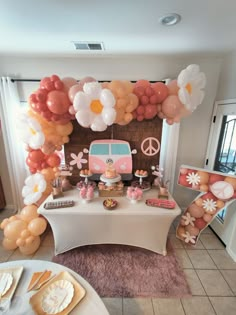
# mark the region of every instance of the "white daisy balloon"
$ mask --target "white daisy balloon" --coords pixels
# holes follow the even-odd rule
[[[190,65],[185,69],[181,71],[178,77],[177,82],[178,88],[179,86],[178,96],[181,102],[186,108],[188,110],[192,112],[197,108],[197,106],[201,104],[203,100],[205,94],[203,90],[206,84],[206,78],[204,73],[200,71],[199,65],[193,64],[191,65]]]
[[[79,91],[75,96],[73,106],[76,112],[75,116],[78,122],[82,127],[89,128],[89,127],[94,131],[103,131],[107,129],[107,126],[112,125],[114,122],[116,117],[115,104],[115,97],[109,89],[103,89],[99,82],[90,82],[83,85],[83,91]]]
[[[22,114],[17,122],[17,127],[19,131],[19,136],[22,141],[33,149],[39,149],[43,145],[45,141],[45,137],[43,132],[41,126],[36,119],[30,117],[26,114]]]
[[[36,174],[28,176],[25,181],[25,185],[22,190],[22,196],[24,199],[24,204],[26,205],[30,205],[37,202],[42,196],[42,195],[46,188],[47,184],[45,179],[43,175],[39,173],[36,173]]]

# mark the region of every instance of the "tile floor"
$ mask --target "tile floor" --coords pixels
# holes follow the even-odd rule
[[[142,298],[102,298],[110,314],[111,315],[209,315],[236,315],[236,264],[227,253],[223,245],[208,227],[201,236],[198,245],[194,248],[184,244],[175,237],[175,227],[176,223],[175,221],[169,232],[170,239],[185,273],[192,292],[192,298],[174,299]],[[24,259],[30,259],[51,260],[54,253],[54,243],[52,234],[49,228],[41,237],[41,245],[37,252],[30,256],[25,256],[20,253],[18,249],[11,251],[6,251],[0,244],[0,262]],[[8,210],[2,210],[0,213],[0,223],[5,217],[9,217],[13,214]],[[0,230],[0,238],[2,241],[4,231]]]

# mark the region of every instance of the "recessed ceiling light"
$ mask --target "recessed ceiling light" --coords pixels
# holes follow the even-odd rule
[[[176,24],[181,21],[181,17],[180,15],[175,13],[170,13],[172,14],[168,14],[160,18],[160,23],[163,25],[168,26],[172,26]]]

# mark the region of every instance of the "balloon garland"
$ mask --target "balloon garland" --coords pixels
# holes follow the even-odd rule
[[[139,80],[135,83],[115,80],[110,82],[100,83],[92,77],[86,77],[78,82],[75,78],[68,77],[61,79],[56,75],[43,78],[40,82],[39,88],[28,97],[29,108],[26,113],[19,115],[17,124],[21,140],[25,143],[27,152],[26,163],[29,168],[31,175],[26,178],[22,193],[25,206],[20,213],[3,220],[0,226],[4,231],[3,247],[8,250],[13,250],[19,247],[20,252],[26,255],[34,253],[40,247],[40,235],[44,233],[47,226],[47,221],[37,213],[37,209],[52,191],[52,181],[59,176],[60,156],[59,152],[64,144],[69,142],[69,136],[73,130],[72,120],[76,120],[83,127],[97,132],[106,130],[111,124],[127,125],[133,120],[141,121],[151,119],[157,116],[171,125],[178,122],[184,117],[189,115],[202,103],[204,96],[204,89],[206,82],[205,74],[201,72],[198,65],[189,65],[186,69],[182,70],[177,78],[166,85],[161,82],[151,83],[146,80]]]

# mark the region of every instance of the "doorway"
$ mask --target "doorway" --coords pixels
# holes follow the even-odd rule
[[[206,159],[206,168],[210,170],[216,171],[233,175],[236,174],[236,99],[233,100],[221,101],[215,103],[212,122],[208,144],[208,147]],[[220,212],[217,215],[210,226],[226,246],[227,246],[231,238],[236,222],[236,216],[231,212],[230,206],[225,208]]]

